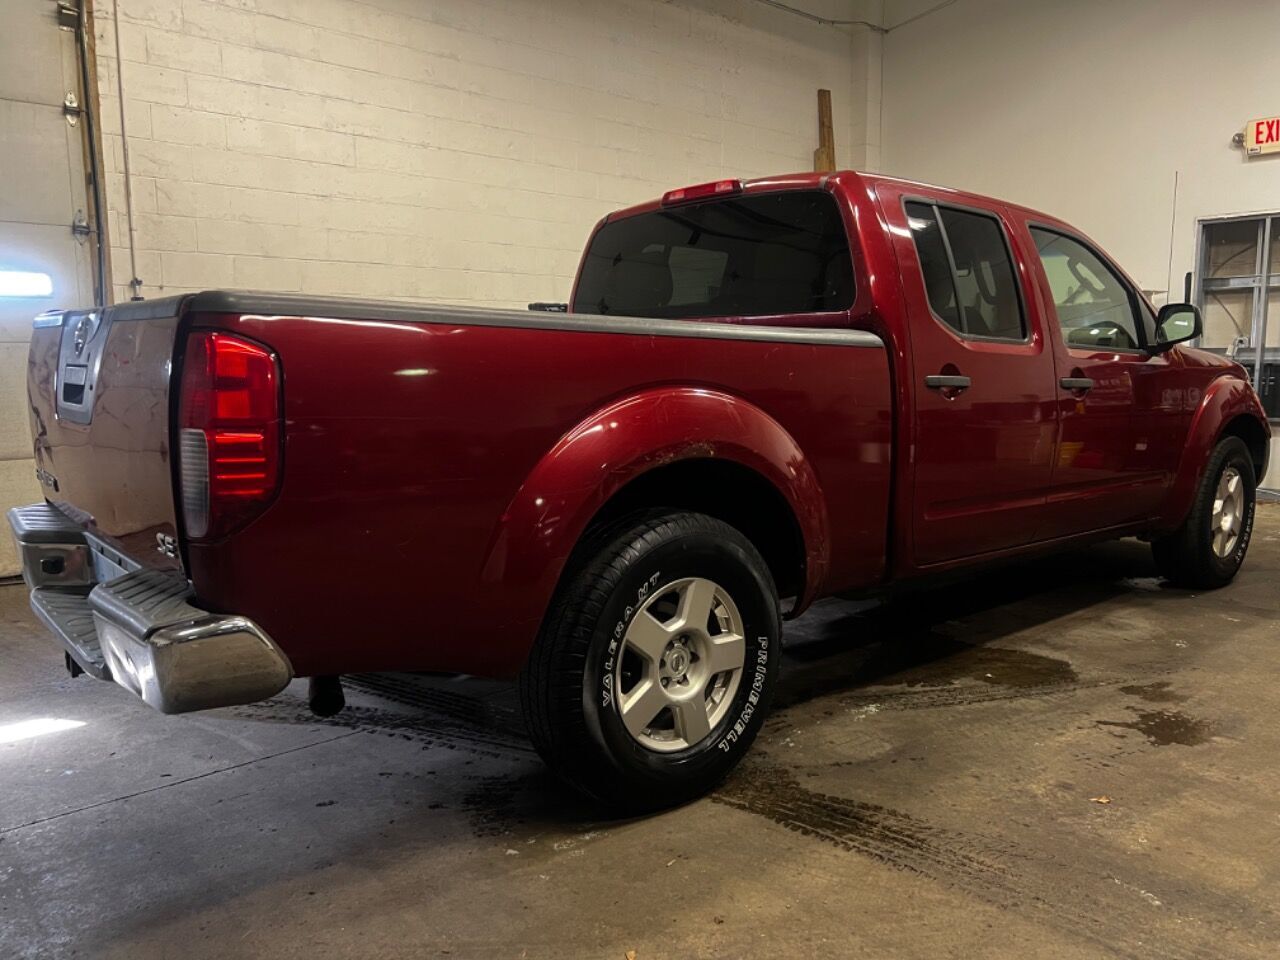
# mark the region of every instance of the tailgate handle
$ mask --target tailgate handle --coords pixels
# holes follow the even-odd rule
[[[1094,380],[1087,377],[1065,377],[1060,379],[1060,386],[1064,389],[1073,392],[1087,392],[1093,388],[1094,384]]]
[[[76,364],[67,364],[63,369],[61,381],[62,386],[61,395],[62,402],[79,406],[83,405],[88,375],[88,369],[86,365]]]

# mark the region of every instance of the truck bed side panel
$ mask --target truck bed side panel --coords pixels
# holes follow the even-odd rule
[[[287,436],[282,489],[267,513],[221,545],[189,547],[189,568],[202,603],[253,617],[287,651],[299,674],[381,669],[453,670],[502,675],[519,669],[550,597],[502,584],[484,584],[481,571],[501,515],[540,458],[590,413],[628,395],[664,385],[702,386],[741,396],[780,422],[812,464],[825,493],[831,539],[827,590],[874,583],[882,574],[889,479],[891,417],[888,360],[883,350],[786,341],[726,340],[468,324],[463,312],[457,323],[240,315],[193,317],[194,326],[215,324],[267,344],[278,352],[283,369]]]

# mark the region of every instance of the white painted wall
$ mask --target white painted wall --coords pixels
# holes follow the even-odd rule
[[[884,39],[883,168],[888,173],[994,194],[1063,217],[1094,237],[1146,288],[1181,299],[1183,275],[1193,267],[1197,218],[1280,208],[1280,155],[1247,161],[1230,140],[1250,118],[1280,113],[1274,42],[1280,35],[1280,4],[1272,0],[1075,0],[1053,3],[1018,0],[958,0],[886,35]],[[891,0],[884,20],[891,25],[933,4],[920,0]]]
[[[811,168],[816,138],[816,89],[833,90],[838,158],[843,165],[864,165],[879,129],[866,121],[878,74],[867,69],[864,32],[818,25],[747,0],[451,0],[117,0],[121,62],[117,62],[114,0],[95,3],[115,294],[127,299],[132,253],[146,298],[213,286],[509,305],[566,298],[583,241],[601,214],[680,185],[727,176],[753,176]],[[810,9],[840,17],[860,6],[878,14],[877,1],[825,0]],[[134,212],[131,232],[126,210],[123,130],[126,134]]]

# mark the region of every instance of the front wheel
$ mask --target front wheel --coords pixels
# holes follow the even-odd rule
[[[1247,446],[1238,437],[1226,437],[1218,443],[1207,464],[1189,514],[1181,527],[1171,535],[1153,542],[1153,552],[1159,571],[1177,586],[1206,589],[1224,586],[1232,580],[1242,565],[1250,541],[1255,511],[1255,481],[1253,464]]]
[[[718,783],[746,752],[763,722],[778,670],[780,619],[775,587],[767,566],[755,547],[737,529],[706,515],[683,512],[626,521],[597,533],[563,583],[520,680],[521,701],[533,742],[546,762],[573,786],[610,805],[631,809],[649,809],[673,805],[701,795]]]

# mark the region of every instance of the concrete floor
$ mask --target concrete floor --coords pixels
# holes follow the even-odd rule
[[[1275,957],[1280,946],[1280,637],[1280,507],[1262,507],[1246,569],[1231,588],[1202,596],[1161,588],[1143,544],[1122,542],[986,575],[983,579],[878,608],[828,601],[791,627],[779,706],[746,765],[710,799],[642,820],[613,821],[559,790],[524,741],[510,688],[492,683],[397,676],[354,681],[347,713],[326,723],[310,717],[295,687],[265,705],[165,719],[110,685],[64,675],[58,653],[28,612],[22,587],[0,587],[0,727],[34,718],[80,720],[84,726],[0,745],[0,958],[413,957],[679,958]]]

